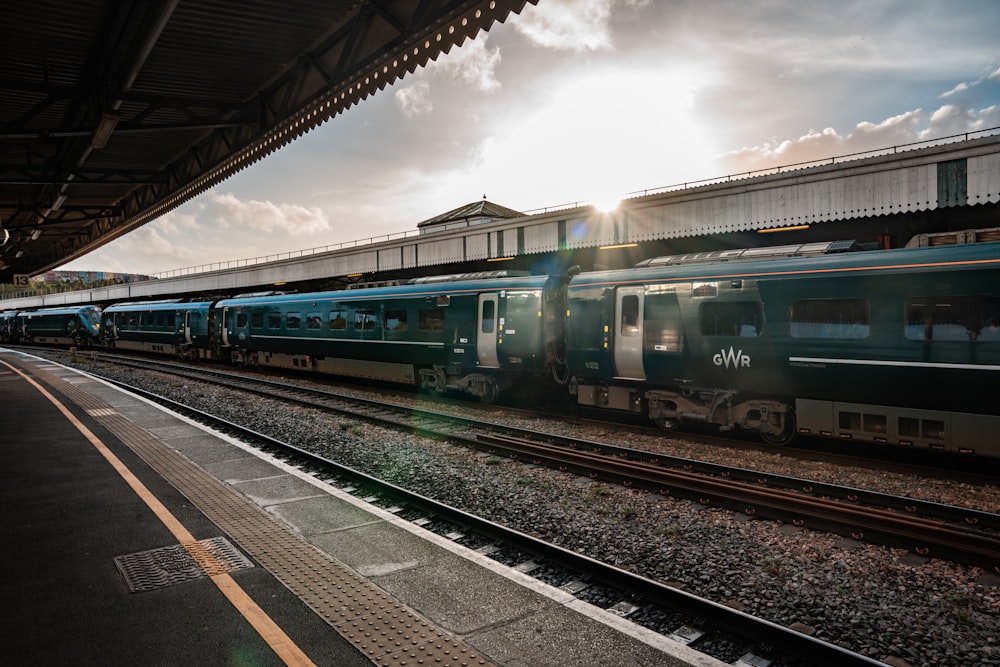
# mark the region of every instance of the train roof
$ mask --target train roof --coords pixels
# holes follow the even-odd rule
[[[64,306],[56,307],[51,307],[33,310],[18,311],[18,315],[51,315],[74,314],[84,311],[88,311],[95,310],[100,311],[101,307],[91,304],[85,304],[83,305]]]
[[[908,270],[934,271],[965,266],[971,269],[991,266],[1000,269],[1000,242],[992,242],[932,247],[907,248],[884,250],[864,250],[850,242],[835,242],[841,244],[834,252],[823,252],[821,247],[829,244],[805,244],[814,247],[790,254],[776,248],[745,251],[725,251],[647,260],[635,268],[582,273],[571,279],[570,288],[607,283],[645,282],[650,280],[679,281],[728,279],[759,279],[814,275],[819,276],[858,271],[885,272]]]
[[[212,301],[208,300],[204,301],[185,301],[178,299],[173,300],[168,300],[144,302],[135,302],[119,303],[109,306],[102,311],[106,313],[112,312],[153,311],[172,311],[196,308],[203,308],[211,305]]]
[[[309,303],[317,301],[353,301],[371,299],[383,299],[401,297],[473,294],[484,291],[528,289],[542,289],[549,278],[547,275],[528,275],[522,276],[488,277],[489,271],[475,277],[436,281],[428,280],[400,285],[368,288],[306,293],[295,293],[279,296],[248,297],[225,299],[218,302],[216,306],[246,305],[284,303]]]

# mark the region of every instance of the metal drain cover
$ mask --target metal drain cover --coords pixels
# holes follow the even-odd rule
[[[114,557],[115,564],[132,592],[147,591],[194,579],[253,567],[252,563],[224,537],[217,537],[183,545],[179,544],[147,551]]]

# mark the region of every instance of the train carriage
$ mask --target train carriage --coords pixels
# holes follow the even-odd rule
[[[120,303],[105,308],[102,315],[103,340],[106,347],[112,348],[170,354],[191,359],[214,357],[214,329],[212,325],[212,301],[186,302],[175,300],[153,302]]]
[[[0,312],[0,343],[5,343],[16,339],[15,335],[16,331],[15,326],[17,311],[13,310]]]
[[[1000,456],[1000,445],[993,436],[999,426],[998,405],[991,389],[1000,375],[1000,243],[860,252],[850,241],[722,252],[647,260],[634,269],[583,274],[573,279],[568,289],[567,356],[573,391],[581,405],[645,413],[668,430],[686,421],[757,430],[768,442],[783,443],[799,433]]]
[[[507,276],[492,272],[416,279],[405,285],[317,293],[225,299],[215,304],[220,343],[239,362],[250,365],[272,366],[416,385],[438,392],[457,389],[490,403],[519,377],[547,372],[549,357],[546,346],[562,333],[549,330],[557,319],[561,326],[561,299],[555,306],[547,295],[554,280],[546,276]]]
[[[31,311],[19,311],[14,317],[15,337],[23,343],[57,344],[84,347],[100,343],[100,326],[101,308],[94,305],[77,306],[48,308]]]

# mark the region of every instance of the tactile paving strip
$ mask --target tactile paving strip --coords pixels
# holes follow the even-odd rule
[[[181,544],[115,557],[114,562],[132,592],[143,592],[195,579],[252,567],[252,563],[224,537],[218,537],[187,544]]]
[[[469,646],[427,620],[345,565],[319,549],[232,488],[208,474],[153,435],[137,426],[115,410],[108,414],[109,406],[98,398],[64,381],[56,389],[86,410],[181,492],[251,557],[280,581],[375,664],[385,666],[432,664],[445,667],[496,666]]]

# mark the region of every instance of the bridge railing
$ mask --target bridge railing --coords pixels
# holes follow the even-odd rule
[[[625,199],[693,188],[773,174],[777,174],[814,166],[834,164],[870,157],[892,154],[917,148],[958,142],[991,135],[1000,132],[1000,126],[980,130],[881,148],[777,166],[712,178],[679,183],[629,192],[624,195]],[[171,278],[251,266],[284,260],[299,258],[333,251],[359,247],[421,235],[420,230],[408,230],[379,236],[264,256],[223,261],[175,269],[151,274],[152,279]],[[590,205],[589,201],[579,201],[524,211],[526,215],[535,215]],[[34,296],[39,294],[39,290],[20,290],[16,292],[5,290],[0,285],[0,300]]]

